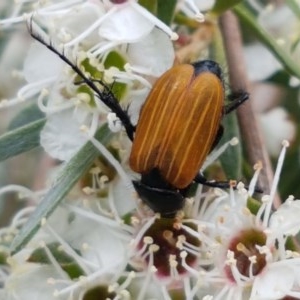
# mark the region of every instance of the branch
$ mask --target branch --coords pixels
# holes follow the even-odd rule
[[[239,123],[241,132],[249,160],[252,165],[256,164],[257,162],[261,161],[263,166],[258,183],[265,193],[270,193],[270,190],[273,179],[273,172],[269,156],[265,147],[265,144],[252,107],[251,100],[246,102],[238,108],[237,113]],[[249,83],[247,78],[246,67],[243,55],[243,47],[242,40],[237,19],[232,12],[228,11],[220,17],[220,26],[223,37],[223,41],[225,49],[229,72],[230,84],[233,92],[242,90],[244,89],[249,90]],[[276,207],[281,203],[279,197],[277,196],[274,203]]]

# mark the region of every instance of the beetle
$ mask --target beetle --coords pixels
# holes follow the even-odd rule
[[[195,63],[178,65],[173,67],[162,75],[155,83],[142,108],[136,130],[130,157],[130,166],[136,172],[141,174],[141,181],[132,181],[140,197],[149,207],[165,216],[172,216],[184,206],[184,199],[193,181],[215,187],[229,187],[229,182],[209,182],[198,173],[207,155],[218,143],[223,133],[223,128],[221,124],[222,117],[232,111],[249,98],[248,93],[244,92],[237,93],[231,104],[224,105],[225,93],[221,67],[213,60],[204,60]]]
[[[249,98],[248,92],[240,92],[229,104],[225,105],[225,91],[221,68],[215,61],[205,60],[189,64],[176,65],[166,72],[157,80],[149,94],[141,110],[137,126],[133,125],[127,112],[122,108],[112,92],[110,87],[101,80],[94,80],[87,77],[81,69],[50,43],[46,42],[43,38],[33,31],[32,19],[28,26],[31,36],[57,55],[76,72],[82,80],[99,98],[105,104],[115,113],[122,123],[129,138],[132,142],[132,148],[129,161],[130,168],[141,175],[141,179],[132,181],[139,196],[154,212],[158,212],[164,217],[174,217],[179,210],[183,208],[188,190],[193,182],[201,183],[209,186],[226,188],[230,186],[228,182],[209,182],[198,172],[206,157],[219,141],[223,133],[221,122],[224,115],[228,114]],[[102,87],[100,91],[96,83],[100,83]]]

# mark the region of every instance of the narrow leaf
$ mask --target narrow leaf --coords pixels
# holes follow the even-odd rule
[[[228,180],[241,180],[242,160],[242,155],[241,142],[237,145],[233,146],[229,146],[226,150],[220,157],[220,161]],[[235,113],[232,113],[224,117],[222,124],[224,125],[224,133],[219,145],[221,145],[229,141],[234,137],[236,137],[239,139],[240,134],[239,133],[238,123],[237,118]]]
[[[14,117],[10,122],[8,128],[8,130],[13,130],[18,128],[22,126],[24,126],[39,120],[45,118],[45,114],[42,112],[40,110],[36,103],[29,105],[26,107],[15,116]]]
[[[14,156],[30,150],[34,148],[39,146],[40,142],[40,133],[47,119],[42,119],[38,120],[16,129],[8,132],[1,136],[0,137],[0,162]]]
[[[246,6],[241,4],[234,7],[234,11],[239,18],[255,33],[257,38],[267,47],[282,64],[286,71],[295,76],[300,78],[300,69],[293,59],[291,57],[285,50],[284,47],[278,45],[271,35],[258,24],[257,20],[253,14],[249,10]]]
[[[19,251],[28,243],[32,236],[36,233],[40,226],[41,220],[44,218],[48,218],[54,210],[61,202],[70,190],[88,169],[92,164],[97,155],[99,155],[99,151],[94,146],[91,142],[87,142],[79,151],[65,166],[58,175],[54,184],[47,193],[44,198],[30,218],[13,241],[11,247],[11,251],[13,254]],[[96,138],[105,144],[108,142],[111,137],[111,133],[107,127],[108,126],[103,126],[96,134]]]

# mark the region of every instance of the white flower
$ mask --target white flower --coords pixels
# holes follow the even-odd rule
[[[253,9],[257,9],[258,17],[257,21],[262,28],[266,30],[277,43],[281,47],[290,55],[295,63],[299,62],[300,53],[299,40],[300,32],[299,21],[293,11],[285,4],[276,6],[271,4],[264,7],[259,7],[255,4]],[[268,50],[260,44],[255,44],[245,47],[247,64],[247,68],[250,75],[249,75],[252,80],[262,80],[267,78],[283,67],[280,64]],[[255,1],[248,1],[252,4]]]
[[[212,295],[217,299],[222,299],[229,296],[238,299],[280,299],[286,296],[299,297],[299,288],[298,284],[300,276],[299,267],[300,262],[298,253],[294,253],[286,248],[286,240],[288,236],[293,236],[300,231],[300,221],[296,216],[298,211],[299,201],[294,201],[291,196],[285,204],[281,205],[275,213],[271,214],[272,202],[277,185],[285,153],[285,148],[288,144],[284,141],[284,147],[280,156],[273,184],[270,195],[263,196],[261,206],[255,216],[249,211],[247,203],[249,195],[246,191],[240,188],[237,192],[232,192],[228,198],[223,191],[212,203],[212,209],[208,208],[204,215],[211,221],[215,220],[215,227],[208,228],[208,235],[215,238],[219,244],[212,253],[214,260],[211,270],[205,272],[203,285],[204,289],[199,288],[198,296]],[[254,180],[250,185],[249,192],[253,187]],[[282,274],[287,274],[282,282]]]

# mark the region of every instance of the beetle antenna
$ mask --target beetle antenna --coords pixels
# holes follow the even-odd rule
[[[129,138],[133,140],[135,128],[132,124],[127,112],[123,110],[118,101],[115,97],[108,85],[101,80],[96,81],[101,84],[103,88],[103,92],[95,85],[96,80],[88,78],[80,68],[74,63],[65,55],[64,50],[60,51],[54,46],[52,40],[48,41],[39,33],[34,29],[34,22],[32,16],[27,23],[28,30],[31,36],[40,43],[45,46],[67,64],[71,67],[74,72],[82,79],[82,83],[85,83],[96,95],[104,104],[114,112],[121,121],[124,127]],[[39,27],[36,25],[37,29]]]

